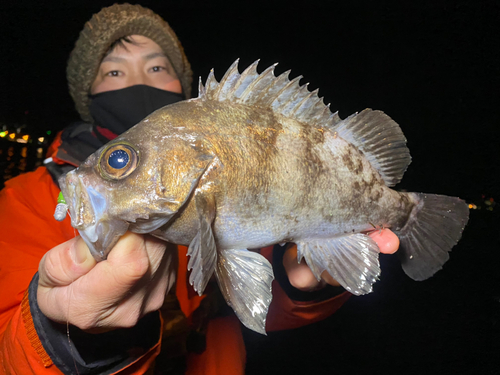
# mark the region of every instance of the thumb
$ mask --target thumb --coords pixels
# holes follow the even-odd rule
[[[393,254],[398,250],[400,242],[396,234],[389,229],[386,228],[379,231],[379,230],[374,231],[368,234],[376,243],[379,248],[381,253],[386,254]]]
[[[88,273],[96,264],[96,263],[83,239],[78,236],[49,250],[42,259],[39,265],[39,286],[48,288],[69,285],[82,276]]]

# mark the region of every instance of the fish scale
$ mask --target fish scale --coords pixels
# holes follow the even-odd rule
[[[200,83],[198,98],[176,103],[160,109],[91,155],[79,168],[62,177],[59,182],[71,214],[73,227],[77,228],[97,261],[104,261],[118,239],[128,230],[139,233],[149,233],[168,242],[189,246],[190,284],[201,295],[214,272],[225,299],[246,327],[265,334],[265,320],[272,297],[271,286],[273,275],[271,264],[257,252],[247,250],[287,242],[296,242],[299,261],[304,258],[317,279],[325,270],[347,290],[356,295],[369,293],[380,274],[377,245],[366,233],[374,228],[391,228],[400,238],[399,257],[405,272],[416,281],[426,279],[442,268],[468,220],[468,206],[458,198],[427,194],[398,192],[390,188],[400,181],[411,160],[404,135],[395,121],[382,112],[368,109],[342,120],[326,106],[318,95],[299,84],[300,76],[290,81],[288,71],[275,78],[273,65],[259,74],[256,61],[240,74],[237,60],[228,70],[219,84],[211,71],[204,86]],[[118,168],[109,167],[109,159],[115,149],[128,153],[124,160],[137,160]]]

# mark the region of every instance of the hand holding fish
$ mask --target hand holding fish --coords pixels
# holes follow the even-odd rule
[[[52,320],[63,323],[67,322],[89,332],[103,332],[111,329],[134,326],[141,317],[160,308],[165,295],[173,284],[176,276],[175,263],[171,254],[165,251],[165,243],[148,235],[140,235],[128,232],[117,243],[105,262],[96,263],[84,241],[77,237],[50,250],[41,261],[39,271],[38,303],[43,313]],[[323,282],[318,282],[305,262],[297,263],[297,248],[294,244],[286,251],[283,262],[292,285],[302,290],[315,290],[326,284],[341,285],[327,274],[323,276]],[[386,253],[395,252],[399,243],[394,233],[387,229],[382,232],[376,231],[370,234],[381,249],[390,248]]]
[[[296,288],[303,291],[313,291],[321,288],[328,284],[335,286],[340,286],[340,283],[325,271],[321,275],[322,280],[318,281],[311,270],[307,265],[303,259],[300,263],[297,260],[297,246],[293,243],[286,251],[283,257],[283,264],[289,279],[291,285]],[[381,231],[377,230],[368,234],[376,243],[379,248],[381,253],[388,254],[392,254],[396,252],[399,246],[399,239],[390,229],[385,229]]]
[[[56,322],[72,324],[88,332],[96,333],[103,332],[117,328],[132,327],[145,315],[160,308],[167,292],[175,283],[177,264],[176,259],[177,253],[165,251],[165,243],[148,235],[141,235],[127,232],[115,245],[106,262],[96,263],[81,237],[77,237],[55,247],[46,253],[40,263],[39,270],[38,303],[41,310],[48,318]]]

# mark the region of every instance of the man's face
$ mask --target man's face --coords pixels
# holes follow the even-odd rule
[[[155,42],[148,38],[140,35],[133,35],[127,38],[134,42],[134,44],[124,42],[125,47],[119,44],[106,56],[102,60],[96,77],[91,87],[91,94],[97,94],[103,92],[121,89],[135,85],[142,84],[177,93],[182,93],[182,86],[172,66],[160,47]]]

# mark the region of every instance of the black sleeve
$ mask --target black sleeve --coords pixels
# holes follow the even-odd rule
[[[309,292],[300,290],[292,286],[289,280],[285,269],[283,265],[283,257],[286,247],[278,244],[273,247],[273,269],[275,277],[281,287],[291,300],[300,301],[317,301],[317,302],[329,299],[341,294],[346,291],[343,287],[337,286],[327,285],[322,289]]]
[[[32,317],[37,334],[45,350],[55,364],[65,375],[74,374],[111,374],[130,364],[150,349],[159,341],[161,324],[158,312],[151,313],[141,319],[135,327],[126,329],[118,329],[100,334],[92,334],[86,333],[74,326],[69,326],[69,338],[67,331],[67,325],[51,321],[40,311],[37,301],[37,289],[39,276],[37,272],[29,285],[29,301]]]

